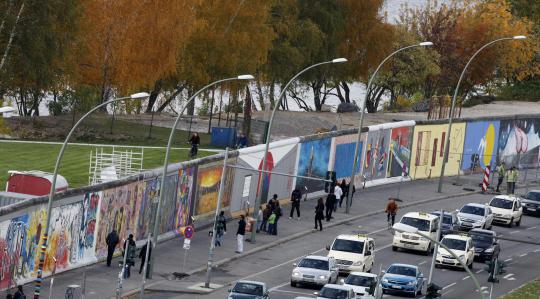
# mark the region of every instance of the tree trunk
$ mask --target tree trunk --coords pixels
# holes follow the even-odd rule
[[[161,104],[157,110],[157,112],[163,112],[163,111],[169,104],[172,101],[181,93],[183,92],[186,87],[185,85],[180,85],[176,87],[176,88],[172,95],[171,95]]]
[[[249,139],[250,134],[251,120],[251,107],[252,99],[249,87],[250,86],[246,85],[246,94],[244,102],[244,111],[243,109],[244,117],[243,126],[242,130],[245,136]]]
[[[314,99],[315,111],[320,112],[322,109],[322,104],[323,99],[321,97],[321,89],[323,85],[324,82],[321,80],[315,80],[317,81],[312,81],[310,85],[311,85],[313,93]]]
[[[271,81],[270,84],[269,97],[270,105],[270,109],[273,109],[275,104],[275,81]]]
[[[162,79],[158,80],[154,83],[154,87],[150,94],[150,95],[146,109],[146,113],[152,112],[154,104],[156,103],[158,97],[161,92],[162,86]]]
[[[21,5],[14,24],[10,33],[9,39],[5,49],[1,60],[0,61],[0,73],[7,59],[7,57],[11,48],[12,43],[15,35],[15,30],[18,23],[21,15],[23,11],[25,3],[23,2]]]
[[[186,112],[187,110],[187,115],[191,115],[192,117],[194,115],[195,107],[195,103],[196,99],[194,99],[194,100],[187,104]],[[188,99],[193,95],[194,91],[192,87],[189,90],[188,95]]]

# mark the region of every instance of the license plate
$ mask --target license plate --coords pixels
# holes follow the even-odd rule
[[[453,260],[449,259],[443,259],[443,262],[446,263],[454,263]]]
[[[536,208],[526,208],[530,211],[536,211]]]
[[[398,285],[392,285],[391,288],[396,289],[401,289],[402,287]]]
[[[413,245],[405,243],[404,246],[406,248],[413,248]]]

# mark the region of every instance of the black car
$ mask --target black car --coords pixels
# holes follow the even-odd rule
[[[498,257],[500,251],[500,247],[497,241],[496,235],[495,231],[480,229],[472,229],[469,233],[470,237],[472,238],[475,250],[475,259],[481,261],[488,261]]]
[[[524,214],[535,215],[537,216],[540,215],[540,190],[532,190],[525,194],[526,195],[521,196],[521,200]]]
[[[442,222],[441,239],[446,235],[458,230],[459,226],[457,217],[455,213],[443,212],[444,214]],[[429,213],[431,214],[440,217],[440,211],[436,211]]]

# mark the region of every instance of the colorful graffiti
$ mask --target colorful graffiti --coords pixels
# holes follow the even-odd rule
[[[196,166],[195,166],[179,170],[178,178],[177,205],[176,210],[177,212],[175,222],[175,228],[189,225],[191,222],[191,218],[193,211],[193,192],[196,181]]]
[[[334,137],[334,162],[333,169],[336,173],[336,180],[348,179],[350,178],[352,166],[354,162],[354,156],[356,145],[357,135],[348,135],[344,136]],[[362,162],[361,160],[364,141],[361,141],[359,145],[359,150],[357,158],[357,164],[355,172],[355,176],[361,174]]]
[[[145,182],[144,191],[139,207],[137,220],[136,233],[136,239],[142,239],[146,237],[152,227],[153,219],[159,198],[160,179],[156,178]]]
[[[363,173],[367,180],[371,180],[385,178],[388,158],[388,154],[390,134],[390,130],[386,129],[380,129],[378,130],[370,131],[367,137],[365,158],[364,159],[364,164]]]
[[[47,271],[52,271],[55,269],[61,269],[66,268],[72,263],[77,263],[79,260],[78,248],[79,249],[78,243],[80,238],[80,230],[82,219],[82,213],[83,209],[81,201],[70,205],[66,205],[54,208],[51,214],[51,231],[49,239],[49,245],[47,249],[44,269]]]
[[[476,122],[467,122],[463,152],[461,164],[461,170],[469,172],[483,172],[486,166],[495,166],[497,153],[500,122],[498,121],[480,121]]]
[[[313,140],[301,143],[299,154],[298,171],[298,175],[309,177],[321,178],[325,178],[329,167],[330,150],[331,142],[331,138],[323,138],[325,139]],[[306,186],[310,192],[316,192],[324,189],[324,182],[315,180],[311,180],[302,178],[297,178],[296,187],[302,189]]]
[[[520,120],[504,120],[500,122],[500,129],[498,147],[498,153],[499,161],[505,162],[508,167],[512,166],[527,167],[537,167],[539,164],[540,138],[540,119],[522,119]]]
[[[161,209],[162,209],[159,232],[162,233],[175,230],[175,220],[177,213],[177,207],[178,207],[176,198],[177,196],[177,192],[178,174],[176,174],[167,176],[165,180],[163,201]]]
[[[79,246],[78,250],[79,254],[78,258],[81,259],[88,255],[95,250],[95,244],[94,240],[96,231],[97,223],[97,213],[100,201],[102,194],[101,192],[96,192],[94,193],[86,193],[83,200],[83,207],[81,224],[80,229],[81,233],[79,237]]]
[[[209,165],[199,166],[197,177],[197,198],[196,215],[202,215],[213,212],[216,208],[218,194],[220,185],[221,175],[223,170],[222,161],[220,162],[212,163]],[[228,167],[225,179],[226,184],[225,184],[222,196],[222,207],[227,207],[229,204],[232,184],[234,179],[234,173],[233,168]],[[228,163],[234,164],[234,160],[229,160]]]
[[[402,176],[402,174],[408,175],[409,171],[410,163],[410,145],[410,136],[413,127],[400,127],[398,128],[394,128],[391,130],[390,141],[388,169],[387,177],[395,177]]]

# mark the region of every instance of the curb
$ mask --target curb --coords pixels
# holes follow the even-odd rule
[[[308,229],[310,230],[301,231],[280,239],[273,241],[261,246],[253,248],[243,253],[217,261],[213,263],[213,268],[216,268],[232,261],[257,253],[292,240],[318,231],[314,229]],[[401,205],[402,208],[414,206],[425,203],[432,202],[457,197],[465,196],[480,193],[480,191],[476,191],[472,192],[465,192],[421,200]],[[345,223],[372,216],[382,213],[384,213],[384,209],[382,209],[346,218],[326,225],[325,228],[333,227],[345,224]],[[201,266],[185,273],[191,276],[200,272],[206,271],[207,267],[205,266]],[[131,296],[140,292],[140,288],[137,288],[122,294],[122,298]],[[164,281],[157,281],[146,285],[146,288],[150,288],[160,284]],[[178,291],[177,293],[184,293],[189,294],[188,292]]]

